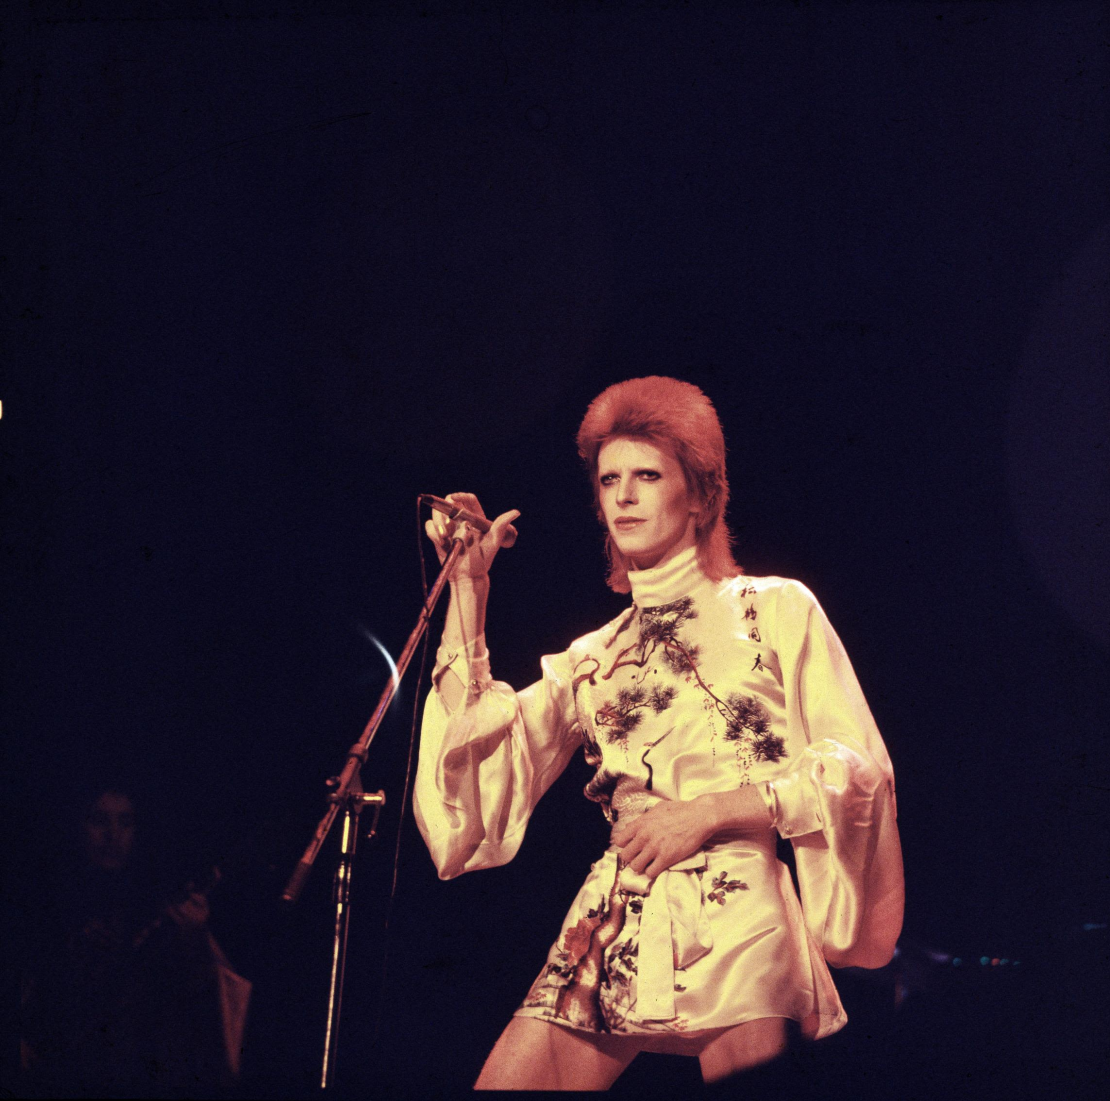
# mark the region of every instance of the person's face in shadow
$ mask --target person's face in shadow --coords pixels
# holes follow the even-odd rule
[[[92,867],[104,871],[120,871],[127,865],[133,849],[135,833],[134,812],[130,798],[125,794],[114,791],[105,791],[93,802],[83,826],[84,854]]]

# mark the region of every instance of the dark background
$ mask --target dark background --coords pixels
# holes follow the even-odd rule
[[[330,944],[327,859],[292,915],[275,901],[322,808],[323,783],[364,725],[388,672],[371,634],[397,655],[420,606],[415,494],[473,489],[491,512],[520,507],[520,543],[498,559],[488,635],[497,675],[521,688],[538,675],[538,662],[623,606],[604,586],[600,535],[571,441],[588,399],[619,378],[665,372],[697,382],[718,405],[729,444],[737,555],[749,572],[799,577],[815,591],[845,642],[896,764],[908,886],[904,949],[884,973],[843,976],[849,1029],[793,1057],[825,1096],[1021,1095],[1044,1085],[1082,1097],[1105,1072],[1110,761],[1107,746],[1108,233],[1107,18],[1101,3],[361,4],[43,2],[4,5],[3,478],[6,760],[23,874],[48,878],[83,796],[106,777],[136,793],[146,845],[180,875],[252,837],[251,859],[217,889],[213,924],[233,963],[256,984],[243,1074],[247,1095],[307,1096],[317,1075]],[[364,773],[389,794],[381,844],[360,859],[341,1073],[346,1092],[423,1096],[465,1088],[535,974],[605,830],[576,760],[539,808],[520,856],[508,867],[441,884],[407,814],[385,981],[382,930],[416,683],[414,667]],[[654,1056],[632,1069],[625,1091],[673,1093],[698,1082],[693,1062]]]

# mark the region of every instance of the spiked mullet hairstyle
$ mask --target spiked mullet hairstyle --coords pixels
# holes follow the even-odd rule
[[[578,451],[587,468],[599,519],[605,524],[600,505],[597,459],[603,443],[616,436],[643,439],[670,453],[681,465],[688,488],[701,504],[695,524],[698,565],[710,579],[717,581],[742,573],[732,554],[732,537],[724,520],[729,491],[726,468],[724,435],[714,406],[697,385],[661,375],[627,380],[610,386],[591,402],[576,436]],[[606,534],[606,551],[609,563],[608,586],[618,593],[630,592],[628,573],[630,563]]]

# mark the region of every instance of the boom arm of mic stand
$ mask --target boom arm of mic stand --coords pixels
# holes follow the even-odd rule
[[[282,900],[291,904],[296,902],[335,820],[356,784],[360,767],[365,762],[369,747],[385,715],[429,622],[452,570],[465,545],[460,537],[456,539],[424,604],[416,624],[396,664],[398,675],[390,678],[383,690],[378,703],[360,738],[349,749],[345,766],[333,784],[333,789],[328,797],[329,807],[318,824],[311,840],[282,892]]]

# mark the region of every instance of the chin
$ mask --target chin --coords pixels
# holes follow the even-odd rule
[[[640,557],[649,558],[657,553],[656,549],[640,540],[623,536],[612,535],[613,541],[617,549],[626,557],[631,559]]]
[[[671,547],[664,548],[639,546],[621,546],[618,542],[617,547],[628,560],[634,569],[649,569],[654,567],[671,551]]]

